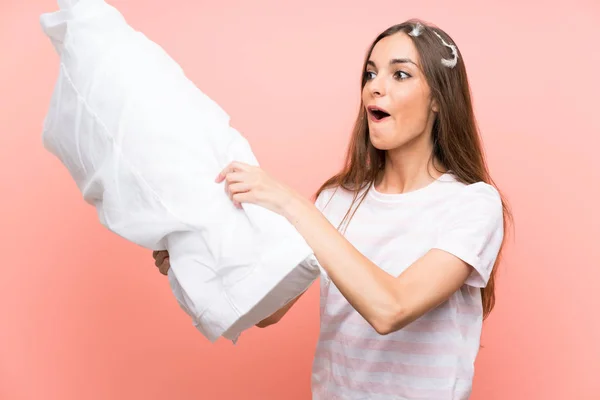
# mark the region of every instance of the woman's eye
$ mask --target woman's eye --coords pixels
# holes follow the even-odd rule
[[[375,73],[371,71],[367,71],[366,73],[365,71],[365,78],[368,80],[373,79],[373,78],[375,74]]]
[[[397,79],[402,80],[408,79],[410,76],[410,75],[402,71],[398,71],[394,74]]]

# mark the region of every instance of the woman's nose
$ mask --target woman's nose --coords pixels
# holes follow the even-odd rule
[[[385,79],[384,81],[383,77],[377,76],[370,82],[370,86],[369,88],[372,95],[376,97],[380,97],[384,95],[386,90],[385,86],[386,84]]]

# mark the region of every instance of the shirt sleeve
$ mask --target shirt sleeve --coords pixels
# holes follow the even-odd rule
[[[321,213],[325,213],[325,207],[328,203],[332,195],[331,193],[331,189],[324,189],[318,196],[316,199],[314,204]]]
[[[479,182],[465,187],[462,193],[457,196],[456,202],[452,202],[451,206],[439,229],[437,241],[434,247],[443,250],[456,256],[471,266],[473,270],[465,283],[475,287],[486,287],[494,264],[497,258],[504,235],[503,209],[500,195],[494,187],[484,182]]]

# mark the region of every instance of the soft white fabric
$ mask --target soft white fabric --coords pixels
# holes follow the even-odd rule
[[[247,140],[229,125],[229,115],[187,79],[179,65],[158,45],[130,27],[119,11],[102,0],[59,1],[60,10],[42,15],[39,22],[60,55],[60,71],[44,124],[43,143],[67,168],[86,201],[96,207],[100,221],[111,231],[136,244],[151,249],[168,249],[171,256],[170,284],[179,304],[191,317],[198,330],[212,341],[221,336],[235,341],[241,332],[255,324],[304,291],[318,276],[319,268],[308,244],[286,219],[262,207],[244,203],[244,210],[236,209],[225,193],[223,184],[214,183],[217,174],[230,162],[236,160],[258,165]]]

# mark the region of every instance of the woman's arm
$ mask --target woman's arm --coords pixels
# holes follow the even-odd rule
[[[233,161],[216,178],[217,183],[226,182],[225,188],[233,202],[241,208],[241,203],[257,204],[282,215],[290,221],[311,247],[317,259],[330,278],[353,307],[381,334],[388,334],[405,326],[445,301],[465,283],[474,269],[487,275],[502,239],[501,231],[502,205],[495,189],[488,185],[471,185],[466,193],[474,196],[461,200],[459,210],[453,210],[453,216],[437,246],[411,265],[398,277],[392,276],[380,268],[363,255],[334,227],[314,204],[264,172],[260,167]],[[480,285],[487,283],[484,276],[476,283]],[[461,254],[460,258],[453,254]]]
[[[305,292],[303,292],[280,309],[268,317],[256,324],[257,327],[263,328],[276,323],[280,321],[283,317],[291,308]],[[168,271],[170,268],[170,263],[169,254],[167,250],[163,251],[153,251],[153,257],[155,261],[155,264],[158,268],[161,274],[168,275]]]
[[[398,277],[394,277],[378,267],[356,249],[326,218],[311,202],[299,196],[295,196],[286,205],[282,213],[296,228],[313,250],[317,259],[334,283],[349,302],[373,327],[379,334],[388,334],[403,327],[446,300],[463,285],[472,270],[468,264],[451,254],[441,250],[433,249],[413,264]]]

